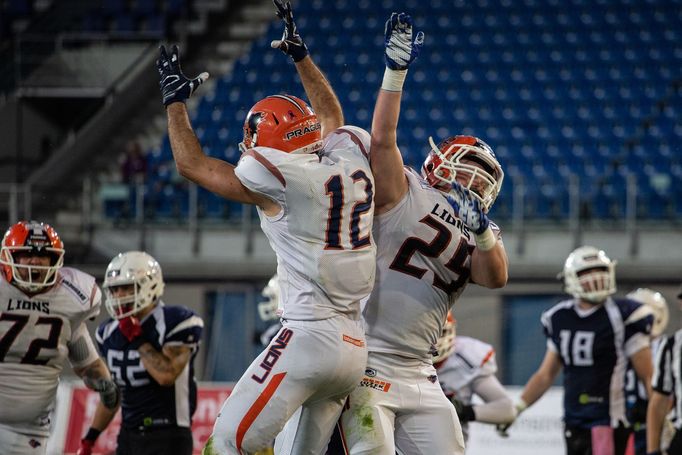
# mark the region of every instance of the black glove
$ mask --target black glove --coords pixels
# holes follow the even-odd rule
[[[451,399],[461,423],[465,423],[471,421],[476,421],[475,413],[471,405],[466,405],[460,400],[453,396]]]
[[[276,0],[272,0],[277,9],[277,16],[284,21],[285,27],[281,40],[273,40],[270,47],[279,49],[286,54],[292,57],[294,62],[298,62],[305,58],[308,54],[308,49],[299,34],[293,19],[293,14],[290,1]]]
[[[208,72],[203,72],[197,77],[191,80],[184,75],[180,67],[179,54],[179,49],[177,45],[172,45],[170,57],[167,52],[165,46],[161,45],[159,58],[156,62],[159,75],[159,83],[162,94],[162,99],[165,106],[175,102],[185,102],[209,76]]]
[[[647,402],[638,399],[634,406],[630,409],[630,413],[629,420],[634,423],[645,424],[647,415]]]

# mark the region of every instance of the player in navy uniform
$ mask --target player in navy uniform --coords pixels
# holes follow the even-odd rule
[[[540,367],[527,383],[516,407],[519,413],[537,401],[552,384],[563,367],[565,441],[568,455],[611,455],[624,453],[628,435],[624,385],[626,368],[629,359],[638,377],[649,391],[651,386],[652,363],[649,337],[653,321],[651,309],[630,299],[615,299],[610,296],[615,293],[615,263],[602,251],[590,246],[583,246],[573,251],[565,262],[563,276],[566,292],[574,297],[561,302],[542,314],[542,322],[547,341],[546,355]]]
[[[646,455],[646,415],[648,403],[647,391],[643,383],[637,379],[636,374],[630,363],[626,373],[625,389],[627,418],[630,424],[630,428],[633,433],[633,441],[634,455]],[[627,294],[626,297],[649,307],[653,311],[654,320],[651,332],[651,345],[652,357],[655,357],[658,349],[664,340],[664,333],[668,324],[669,314],[666,300],[660,293],[646,288],[640,288]]]
[[[203,328],[203,320],[183,306],[166,306],[160,299],[163,293],[164,285],[161,268],[155,259],[145,252],[131,251],[116,256],[107,267],[104,284],[106,297],[105,305],[112,318],[101,324],[96,335],[100,351],[122,392],[122,423],[117,443],[117,455],[174,454],[192,454],[191,419],[196,407],[197,390],[193,365]],[[97,437],[113,419],[115,412],[98,405],[90,430],[82,441],[79,455],[89,455]]]

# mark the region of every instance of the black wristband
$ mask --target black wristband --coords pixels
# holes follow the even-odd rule
[[[83,439],[85,440],[92,441],[92,442],[96,441],[99,436],[101,433],[101,431],[96,429],[92,427],[91,426]]]
[[[460,420],[464,422],[475,421],[476,419],[475,413],[472,406],[470,405],[466,405],[462,407],[462,412],[460,416]]]

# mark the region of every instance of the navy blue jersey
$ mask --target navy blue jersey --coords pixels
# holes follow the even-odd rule
[[[563,379],[564,391],[564,418],[566,425],[588,428],[599,425],[617,426],[619,422],[627,422],[626,416],[624,387],[628,358],[649,345],[649,335],[653,321],[650,310],[639,303],[628,299],[609,299],[602,304],[588,310],[580,309],[576,300],[569,300],[560,302],[542,315],[542,321],[549,348],[560,356],[564,371]]]
[[[96,337],[100,351],[122,392],[122,426],[126,428],[136,428],[155,426],[172,426],[191,427],[191,419],[196,407],[197,388],[195,379],[193,362],[197,352],[204,322],[194,313],[186,308],[178,306],[169,306],[159,303],[156,308],[142,320],[143,337],[160,352],[163,346],[182,345],[192,348],[192,354],[187,366],[178,377],[173,386],[160,386],[145,369],[137,349],[139,342],[129,343],[118,328],[118,321],[110,319],[99,326]]]
[[[635,424],[639,428],[646,424],[646,413],[648,405],[648,398],[645,384],[638,378],[632,364],[628,362],[625,385],[626,407],[628,420],[631,424]],[[652,356],[655,356],[658,348],[662,344],[663,338],[659,337],[651,341]]]

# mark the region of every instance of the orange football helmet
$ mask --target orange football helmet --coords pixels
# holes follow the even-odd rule
[[[429,141],[431,149],[422,167],[422,175],[431,186],[446,193],[450,192],[452,183],[460,176],[460,183],[466,188],[472,190],[473,195],[477,198],[486,212],[490,209],[501,189],[504,173],[490,146],[480,139],[472,136],[450,136],[437,145],[430,136]]]
[[[57,278],[57,272],[63,265],[65,249],[62,242],[56,231],[48,224],[35,221],[20,221],[9,228],[3,238],[0,253],[0,263],[5,279],[20,288],[29,292],[35,292],[53,285]],[[17,253],[40,255],[49,255],[51,259],[49,266],[18,264],[15,257]],[[22,269],[26,271],[24,276],[18,271]]]
[[[247,114],[244,124],[244,139],[239,145],[239,149],[243,153],[250,148],[261,146],[273,148],[288,153],[313,153],[318,151],[322,148],[321,125],[315,113],[302,99],[289,95],[273,95],[265,98],[255,104]]]

